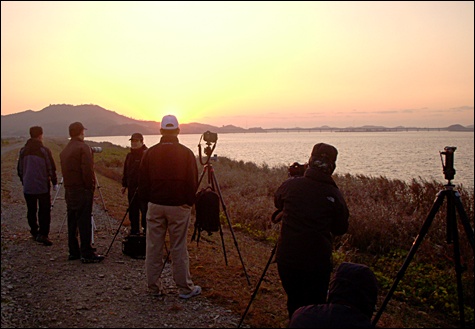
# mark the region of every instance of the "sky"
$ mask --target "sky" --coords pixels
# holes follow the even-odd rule
[[[343,127],[368,125],[434,127],[445,127],[452,124],[474,125],[474,1],[353,1],[270,1],[256,2],[210,1],[187,2],[173,1],[1,1],[1,114],[5,115],[30,110],[39,111],[51,104],[93,104],[134,119],[158,121],[166,114],[175,114],[181,124],[196,122],[218,126],[233,125],[244,128]]]

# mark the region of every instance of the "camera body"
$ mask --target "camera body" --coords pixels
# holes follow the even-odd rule
[[[210,143],[216,143],[218,138],[218,137],[217,133],[213,133],[208,130],[204,133],[203,134],[203,138],[205,142]]]
[[[450,180],[454,179],[454,176],[456,171],[454,167],[454,153],[456,149],[456,147],[447,146],[444,148],[444,152],[440,152],[441,155],[445,155],[445,163],[446,164],[442,163],[443,167],[443,171],[445,178],[446,179],[450,181]]]
[[[102,147],[91,147],[92,154],[93,153],[101,153],[103,151]]]
[[[308,168],[308,164],[300,164],[297,162],[295,162],[288,167],[288,173],[289,177],[295,177],[304,176],[304,174],[307,168]]]

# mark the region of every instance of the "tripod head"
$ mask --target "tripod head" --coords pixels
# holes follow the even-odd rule
[[[453,184],[451,184],[451,180],[453,180],[455,175],[456,171],[454,167],[454,153],[456,149],[456,147],[447,146],[444,148],[444,152],[439,152],[441,158],[444,176],[448,180],[448,184],[445,186],[453,186]],[[445,155],[445,165],[443,160],[442,155]]]
[[[199,145],[198,143],[199,155],[200,163],[203,165],[207,165],[209,162],[211,156],[216,146],[217,140],[218,138],[217,133],[213,133],[208,130],[209,131],[204,132],[200,138]],[[202,157],[201,142],[203,139],[206,143],[206,146],[204,150],[205,155],[206,154],[207,158],[205,162],[203,162]]]

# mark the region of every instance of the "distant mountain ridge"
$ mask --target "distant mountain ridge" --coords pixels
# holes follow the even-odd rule
[[[127,117],[93,104],[74,105],[64,104],[52,104],[39,111],[28,110],[23,112],[1,116],[1,137],[29,137],[29,127],[36,125],[42,126],[48,136],[55,137],[69,137],[68,129],[70,122],[81,121],[87,129],[87,136],[126,136],[136,132],[140,132],[145,135],[156,135],[160,133],[160,122],[137,120]],[[378,126],[370,126],[341,128],[324,126],[311,128],[277,128],[265,129],[258,127],[246,129],[230,125],[220,127],[198,123],[185,123],[180,125],[181,134],[201,134],[208,130],[217,133],[234,133],[255,132],[307,130],[350,131],[387,131],[391,130],[420,129],[413,127],[409,128],[403,127],[389,128]],[[473,125],[465,127],[457,124],[447,127],[430,129],[437,130],[464,131],[473,131]]]

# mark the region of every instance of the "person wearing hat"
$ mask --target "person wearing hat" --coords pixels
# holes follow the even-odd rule
[[[50,149],[43,145],[43,129],[39,126],[34,126],[29,129],[30,137],[24,147],[20,149],[17,167],[17,173],[23,186],[23,190],[27,208],[27,218],[31,234],[33,239],[47,246],[53,245],[49,237],[51,218],[51,202],[50,189],[52,183],[54,191],[58,189],[56,170],[56,166]]]
[[[332,244],[334,235],[342,235],[347,232],[349,212],[343,196],[332,177],[334,171],[336,167],[337,149],[331,145],[319,143],[313,147],[304,176],[291,178],[285,180],[276,191],[274,197],[274,202],[277,212],[281,212],[281,229],[276,252],[276,259],[279,275],[284,289],[287,295],[287,305],[289,320],[297,308],[307,305],[325,303],[331,273],[333,268],[332,259]]]
[[[378,293],[378,283],[376,277],[370,268],[362,264],[347,262],[343,262],[337,268],[330,282],[327,303],[323,304],[303,306],[295,311],[289,323],[289,328],[374,328],[371,322],[371,319],[376,305]]]
[[[131,225],[130,235],[136,235],[140,233],[140,225],[143,229],[144,233],[146,232],[146,223],[147,203],[143,201],[138,192],[138,179],[140,162],[144,153],[147,148],[143,142],[143,135],[140,133],[133,133],[130,139],[131,143],[131,147],[130,151],[126,156],[124,164],[122,180],[122,187],[121,191],[123,195],[127,189],[128,191],[129,213],[129,218]]]
[[[64,149],[60,152],[60,157],[67,208],[68,238],[69,260],[81,259],[82,263],[96,263],[103,260],[104,256],[96,254],[95,250],[92,246],[92,222],[91,218],[93,203],[93,197],[96,184],[94,169],[94,163],[92,149],[84,142],[85,132],[86,129],[81,122],[75,122],[69,125],[70,140]],[[79,232],[80,244],[78,240],[78,231]]]
[[[148,202],[146,240],[146,254],[145,265],[148,291],[151,295],[161,295],[163,291],[160,277],[163,267],[163,254],[165,243],[165,237],[168,230],[169,236],[173,278],[179,291],[179,297],[185,299],[201,294],[201,287],[194,284],[191,278],[189,267],[189,256],[187,248],[187,235],[193,206],[198,185],[198,173],[196,157],[191,150],[179,142],[178,135],[180,131],[177,119],[174,115],[167,115],[162,118],[160,131],[162,135],[159,143],[149,148],[144,154],[141,162],[139,176],[139,195]]]

